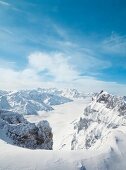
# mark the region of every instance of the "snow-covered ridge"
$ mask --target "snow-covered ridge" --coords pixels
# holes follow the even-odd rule
[[[35,123],[31,123],[24,119],[23,115],[19,114],[15,112],[0,110],[0,130],[6,137],[4,140],[8,143],[16,145],[22,147],[33,149],[44,149],[51,150],[53,145],[53,139],[52,130],[48,122],[44,120],[45,121],[41,121],[36,125]],[[0,137],[1,139],[1,134]]]
[[[77,90],[73,89],[69,89],[69,92],[65,90],[51,89],[45,89],[37,88],[39,89],[27,90],[14,91],[8,92],[4,91],[0,91],[0,109],[15,111],[22,114],[32,115],[32,114],[36,115],[38,112],[39,111],[49,111],[53,110],[53,106],[62,104],[73,101],[74,98],[77,98],[82,97],[81,93],[77,92]]]
[[[120,109],[125,103],[125,97],[114,96],[105,92],[95,94],[92,98],[92,102],[90,97],[80,100],[76,100],[72,102],[63,105],[55,106],[55,110],[47,114],[45,111],[45,114],[50,115],[45,118],[49,121],[53,131],[54,136],[53,140],[54,144],[54,150],[34,150],[10,145],[10,143],[17,140],[12,140],[13,134],[12,136],[6,135],[10,138],[5,140],[8,144],[3,141],[4,136],[1,132],[5,134],[6,128],[6,124],[12,127],[12,131],[15,134],[21,138],[18,138],[24,141],[22,130],[21,130],[23,126],[31,142],[30,145],[35,143],[36,138],[34,138],[34,133],[31,133],[34,126],[38,126],[38,122],[44,118],[43,114],[37,115],[27,115],[29,121],[34,122],[30,124],[30,128],[27,127],[27,122],[21,115],[6,111],[2,111],[0,115],[0,126],[4,126],[0,128],[0,152],[2,156],[0,158],[0,170],[24,170],[28,169],[35,170],[35,169],[39,170],[43,169],[48,170],[57,170],[55,169],[64,170],[107,170],[126,170],[126,132],[125,113],[125,109]],[[48,122],[45,121],[44,125],[42,127],[44,128],[37,127],[43,130],[37,135],[43,134],[45,131],[44,127],[48,127]],[[27,146],[30,141],[25,139]],[[112,101],[117,101],[118,104],[113,103]],[[49,135],[48,131],[46,131],[47,137]],[[20,130],[16,127],[21,126]],[[75,149],[72,151],[68,148]],[[84,113],[82,116],[83,110],[84,108]],[[38,139],[40,145],[41,147],[41,143]],[[77,116],[79,118],[77,121]],[[33,123],[36,122],[36,125]],[[15,129],[13,128],[15,125]],[[17,129],[19,133],[17,133]]]
[[[53,110],[53,106],[62,104],[73,101],[75,99],[81,98],[85,98],[87,96],[82,93],[79,93],[77,90],[73,89],[68,89],[60,90],[55,88],[45,89],[37,88],[39,89],[28,90],[12,91],[6,92],[8,91],[0,91],[0,109],[15,111],[21,114],[33,115],[37,115],[38,111],[49,111]]]
[[[75,132],[73,138],[71,145],[71,149],[98,149],[106,139],[107,134],[108,135],[113,136],[111,135],[121,129],[126,130],[126,102],[125,97],[120,97],[112,95],[106,92],[101,91],[101,92],[96,94],[92,97],[92,101],[85,109],[83,115],[79,119],[74,125]],[[118,137],[114,140],[118,140]]]
[[[103,92],[99,94],[96,94],[96,97],[95,95],[93,100],[95,100],[99,103],[103,103],[104,104],[106,108],[113,109],[113,111],[117,111],[121,117],[121,115],[125,115],[126,113],[126,100],[125,96],[121,97],[112,95],[106,92]]]

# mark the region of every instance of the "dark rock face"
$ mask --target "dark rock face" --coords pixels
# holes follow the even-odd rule
[[[44,149],[51,150],[53,145],[53,137],[52,130],[48,122],[46,121],[45,120],[40,122],[36,125],[33,123],[28,122],[23,116],[17,113],[8,111],[2,111],[1,109],[0,114],[0,129],[4,131],[8,137],[12,140],[12,143],[18,146],[27,148],[32,149]]]
[[[4,110],[0,110],[0,119],[4,120],[6,122],[4,123],[12,124],[16,124],[14,125],[18,124],[23,123],[28,123],[26,119],[23,119],[25,118],[21,115],[17,113]]]

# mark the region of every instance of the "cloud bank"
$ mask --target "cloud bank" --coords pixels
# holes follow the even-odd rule
[[[50,87],[67,88],[76,88],[82,91],[89,92],[94,92],[99,91],[102,89],[106,90],[110,92],[122,95],[125,95],[123,91],[126,91],[126,86],[122,84],[119,84],[115,82],[107,82],[99,80],[92,76],[80,76],[80,72],[75,65],[70,62],[71,58],[68,56],[66,56],[62,53],[48,53],[36,52],[31,54],[27,57],[27,65],[24,69],[20,70],[16,70],[14,66],[14,62],[13,64],[7,61],[1,61],[5,64],[4,65],[0,67],[0,89],[8,90],[25,89],[41,87],[44,88]]]

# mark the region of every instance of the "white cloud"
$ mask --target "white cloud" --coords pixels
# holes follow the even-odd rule
[[[69,57],[67,60],[63,54],[59,53],[54,53],[50,54],[37,52],[30,55],[29,54],[28,60],[28,64],[26,68],[22,70],[18,71],[17,72],[14,66],[13,68],[13,64],[15,63],[11,63],[8,61],[1,60],[0,71],[0,88],[3,89],[18,89],[25,88],[44,87],[52,87],[56,86],[62,82],[68,83],[74,79],[78,77],[78,72],[74,69],[72,65],[69,64]],[[45,77],[49,75],[51,76],[55,79],[52,81],[47,81]],[[46,69],[48,71],[48,75],[39,74]]]
[[[69,65],[69,58],[67,58],[61,53],[49,53],[51,54],[37,52],[32,54],[28,57],[29,61],[29,66],[35,69],[39,72],[42,71],[47,70],[52,77],[54,77],[55,81],[70,81],[77,78],[78,77],[78,73],[70,63]]]
[[[18,71],[15,70],[15,67],[11,67],[11,65],[6,64],[7,67],[1,67],[0,70],[0,89],[12,90],[19,89],[24,89],[42,87],[48,87],[69,88],[76,88],[86,92],[94,92],[99,91],[103,89],[110,92],[122,95],[125,95],[126,87],[125,85],[116,83],[117,82],[108,82],[97,80],[96,78],[89,76],[91,77],[87,77],[85,76],[81,77],[79,76],[80,72],[77,70],[75,68],[69,61],[71,59],[68,57],[66,58],[63,54],[59,53],[51,53],[49,54],[43,53],[37,52],[39,53],[34,53],[28,56],[28,64],[26,68],[22,70]],[[47,80],[45,82],[45,77],[40,74],[43,70],[48,70],[48,74],[52,75],[55,79],[51,81]]]
[[[74,87],[75,87],[83,91],[90,92],[97,92],[101,90],[104,90],[114,94],[123,95],[121,96],[126,95],[126,86],[125,84],[121,84],[114,82],[108,82],[95,79],[97,78],[92,77],[88,77],[84,76],[83,78],[79,79],[78,80],[74,82]]]
[[[6,69],[8,68],[1,68],[0,71],[0,89],[8,90],[25,89],[41,87],[54,87],[52,83],[51,82],[47,82],[45,83],[44,81],[34,70],[27,68],[21,71],[15,71],[14,69],[10,68]]]
[[[92,77],[88,77],[84,76],[83,78],[73,81],[61,82],[57,82],[53,81],[53,82],[50,81],[46,82],[39,77],[33,70],[24,70],[21,72],[17,72],[11,69],[0,69],[0,89],[10,90],[21,89],[37,88],[38,87],[47,88],[51,87],[66,88],[76,88],[85,92],[96,92],[101,90],[101,89],[105,90],[114,94],[125,95],[126,87],[126,85],[119,84],[114,82],[106,82],[98,80]]]

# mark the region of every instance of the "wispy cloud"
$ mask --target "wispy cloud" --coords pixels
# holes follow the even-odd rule
[[[0,27],[0,33],[1,31],[8,34],[13,34],[13,32],[6,28],[2,27]]]
[[[11,5],[7,2],[5,1],[2,1],[0,0],[0,5],[9,6]]]
[[[103,49],[107,52],[115,54],[119,54],[123,56],[125,55],[126,57],[126,35],[120,35],[114,32],[112,32],[111,36],[106,38],[103,42],[102,45],[103,45]]]
[[[27,13],[27,11],[21,10],[21,9],[16,7],[16,6],[11,3],[5,2],[7,1],[2,1],[0,0],[0,6],[8,7],[10,9],[17,12]]]
[[[22,28],[18,28],[18,32],[16,28],[7,28],[1,29],[2,33],[0,33],[0,39],[5,43],[3,44],[2,44],[0,48],[11,52],[12,50],[12,54],[15,53],[21,54],[31,53],[31,51],[40,51],[44,49],[45,52],[49,54],[53,61],[55,60],[54,54],[57,53],[62,53],[65,57],[69,56],[69,62],[72,63],[78,67],[78,65],[81,70],[83,70],[83,74],[88,71],[89,72],[100,70],[107,68],[111,66],[111,64],[106,58],[105,60],[100,58],[99,52],[92,49],[90,43],[87,47],[87,42],[85,39],[84,43],[77,41],[72,40],[74,39],[73,35],[72,34],[72,38],[66,28],[60,28],[62,27],[55,24],[52,24],[52,22],[49,22],[48,25],[53,28],[49,35],[48,36],[48,31],[44,30],[38,34],[34,33],[34,30],[31,32]],[[56,38],[55,34],[59,34]],[[56,58],[60,58],[59,56]]]

